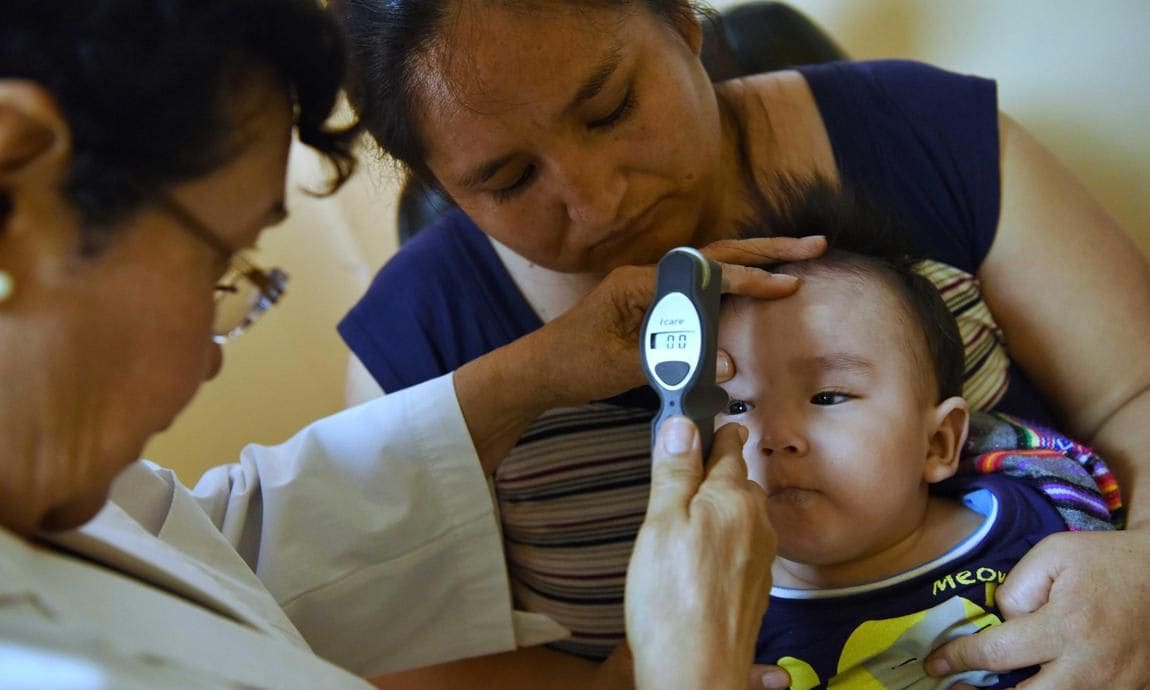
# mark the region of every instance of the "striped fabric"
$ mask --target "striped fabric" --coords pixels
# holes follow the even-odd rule
[[[963,394],[972,410],[991,410],[1007,391],[1009,361],[1002,333],[981,296],[978,281],[973,275],[941,262],[927,260],[918,263],[917,271],[932,281],[939,290],[947,306],[956,319],[966,354]]]
[[[500,509],[514,597],[520,609],[546,614],[572,631],[572,637],[551,646],[592,659],[604,659],[624,637],[623,598],[626,565],[645,510],[649,486],[650,410],[599,403],[575,408],[553,410],[537,420],[495,474],[495,490]],[[939,286],[949,307],[957,316],[967,353],[966,392],[974,409],[987,409],[1000,399],[1007,386],[1007,361],[1000,332],[982,300],[974,276],[936,262],[924,262],[922,272]]]
[[[520,608],[547,614],[572,631],[572,638],[553,644],[555,648],[596,659],[604,658],[623,638],[623,595],[627,562],[646,508],[650,476],[650,410],[597,404],[552,410],[536,422],[497,471],[495,481],[514,596]]]
[[[972,416],[969,434],[960,471],[967,474],[1004,474],[1028,483],[1039,489],[1056,507],[1071,531],[1122,529],[1125,523],[1125,511],[1116,479],[1104,461],[1088,447],[1050,430],[1002,413],[985,413]]]

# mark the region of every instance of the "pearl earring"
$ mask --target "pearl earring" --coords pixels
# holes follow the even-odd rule
[[[0,270],[0,303],[2,303],[12,296],[14,290],[14,281],[10,273]]]

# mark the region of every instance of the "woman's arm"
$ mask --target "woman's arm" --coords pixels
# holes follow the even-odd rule
[[[998,234],[978,274],[988,304],[1005,333],[1011,357],[1019,362],[1057,409],[1066,430],[1094,446],[1118,472],[1133,527],[1150,521],[1150,472],[1145,470],[1150,464],[1150,268],[1136,245],[1070,173],[1023,129],[1006,116],[1000,116],[1002,203]]]
[[[1010,355],[1026,369],[1057,410],[1068,431],[1089,441],[1116,470],[1129,510],[1131,531],[1103,534],[1066,533],[1049,536],[1015,567],[995,596],[1008,622],[985,632],[951,642],[930,657],[926,668],[934,675],[974,668],[1008,670],[1040,663],[1042,688],[1143,688],[1150,682],[1150,642],[1134,622],[1150,617],[1150,592],[1144,574],[1150,571],[1150,270],[1143,255],[1117,224],[1052,155],[1009,118],[1001,116],[1002,211],[997,236],[979,273],[985,298],[1005,332]]]

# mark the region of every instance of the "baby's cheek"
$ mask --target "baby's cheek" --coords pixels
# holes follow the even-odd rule
[[[748,468],[748,478],[765,489],[767,488],[766,470],[765,461],[758,453],[754,453],[749,445],[744,446],[743,452]]]

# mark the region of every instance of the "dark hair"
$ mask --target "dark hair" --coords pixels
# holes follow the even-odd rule
[[[440,186],[426,164],[426,146],[418,126],[418,114],[433,105],[421,102],[419,87],[424,76],[418,70],[426,68],[427,51],[433,46],[452,10],[461,0],[331,0],[330,5],[348,37],[352,78],[349,94],[353,107],[379,148],[422,182],[436,188]],[[653,13],[674,26],[693,20],[695,8],[690,0],[559,0],[565,4],[587,7],[648,7]],[[555,0],[501,0],[501,6],[528,10]]]
[[[313,0],[5,0],[0,3],[0,78],[26,79],[40,84],[52,94],[71,128],[73,155],[64,191],[83,219],[81,243],[88,253],[101,247],[116,222],[155,198],[168,186],[206,174],[226,161],[243,143],[236,131],[243,114],[236,111],[237,93],[264,77],[293,95],[299,139],[325,155],[335,172],[324,193],[334,191],[355,169],[351,148],[357,130],[354,122],[342,128],[327,124],[345,79],[345,50],[338,27]]]
[[[782,179],[774,187],[770,204],[762,204],[757,217],[742,226],[743,237],[766,235],[796,237],[826,235],[829,249],[822,257],[808,261],[774,265],[786,272],[797,274],[825,267],[879,277],[894,289],[921,334],[938,389],[939,400],[962,394],[965,354],[957,323],[936,286],[915,268],[922,259],[913,250],[908,229],[901,219],[872,196],[818,178],[804,181]]]

